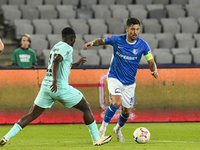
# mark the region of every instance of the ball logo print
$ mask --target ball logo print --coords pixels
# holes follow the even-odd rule
[[[133,133],[133,137],[136,142],[140,144],[144,144],[148,142],[150,138],[150,133],[148,129],[144,127],[140,127],[136,129]]]
[[[147,138],[148,131],[145,131],[141,129],[141,133],[140,137],[144,137]]]

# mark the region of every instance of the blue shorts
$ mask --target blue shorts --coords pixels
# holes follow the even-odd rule
[[[63,88],[58,88],[56,93],[52,92],[51,93],[50,86],[48,85],[44,85],[42,84],[41,88],[34,102],[36,105],[42,108],[51,108],[54,103],[56,100],[58,101],[68,108],[70,108],[74,106],[80,102],[83,97],[83,95],[80,91],[69,85],[63,86],[61,87]]]

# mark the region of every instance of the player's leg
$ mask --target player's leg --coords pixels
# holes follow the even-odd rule
[[[93,140],[93,145],[98,146],[96,145],[101,145],[109,142],[112,138],[112,136],[102,137],[104,138],[99,138],[97,125],[95,121],[89,104],[86,100],[83,95],[80,91],[76,89],[71,86],[66,86],[68,87],[63,88],[58,91],[57,90],[59,97],[58,101],[64,105],[65,106],[69,108],[73,107],[82,111],[83,115],[83,119],[85,123],[88,128],[90,133]]]
[[[126,108],[122,106],[121,113],[119,117],[119,120],[117,124],[117,128],[120,129],[124,126],[128,119],[131,112],[131,108]]]
[[[123,142],[125,141],[123,136],[121,132],[122,127],[124,126],[128,119],[131,112],[131,108],[133,107],[135,98],[135,90],[136,84],[132,84],[134,85],[124,86],[123,85],[122,100],[122,106],[121,113],[119,117],[119,120],[117,124],[113,129],[113,131],[116,135],[118,143],[119,142]]]
[[[3,146],[9,140],[25,127],[27,125],[32,121],[42,114],[45,109],[46,108],[50,108],[53,104],[55,101],[49,95],[49,89],[42,85],[40,90],[34,102],[34,103],[27,114],[19,119],[19,120],[11,129],[0,141],[0,146]]]
[[[21,126],[23,128],[29,124],[29,123],[37,118],[42,114],[45,109],[46,108],[42,108],[38,106],[35,104],[33,104],[33,105],[29,111],[29,113],[23,116],[18,120],[17,124]]]
[[[84,97],[82,97],[81,101],[77,104],[74,106],[73,107],[82,111],[83,113],[83,119],[86,125],[88,125],[94,122],[94,118],[90,108],[90,104],[88,103]]]
[[[112,138],[112,136],[108,136],[101,138],[99,138],[97,125],[95,121],[92,113],[90,108],[90,104],[88,103],[84,97],[83,97],[80,102],[76,105],[75,104],[74,108],[81,110],[83,114],[83,119],[85,123],[88,128],[90,133],[93,140],[93,145],[97,146],[102,145],[109,142]]]
[[[122,102],[121,91],[121,87],[123,86],[117,79],[111,78],[109,78],[107,79],[108,83],[108,89],[110,93],[110,95],[112,102],[108,108],[106,110],[102,124],[99,131],[99,135],[100,137],[104,136],[104,135],[106,131],[107,126],[110,121],[119,107],[121,106]]]
[[[38,106],[34,104],[33,105],[29,111],[27,115],[26,113],[26,115],[21,117],[18,122],[14,124],[14,125],[10,130],[0,141],[0,146],[1,146],[5,145],[8,141],[20,131],[27,125],[32,121],[42,114],[42,113],[45,109]]]
[[[116,135],[118,143],[119,142],[125,142],[125,140],[122,134],[121,129],[125,124],[127,121],[129,117],[131,110],[131,108],[126,108],[122,106],[121,114],[120,114],[118,123],[116,125],[113,129],[113,131]]]

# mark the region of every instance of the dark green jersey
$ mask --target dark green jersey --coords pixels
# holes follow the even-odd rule
[[[12,62],[16,62],[19,67],[23,68],[27,67],[31,67],[33,64],[33,63],[37,62],[36,53],[30,48],[26,49],[26,50],[22,48],[18,48],[14,50],[11,60]]]

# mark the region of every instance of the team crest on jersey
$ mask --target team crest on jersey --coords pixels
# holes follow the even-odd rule
[[[133,53],[134,55],[138,54],[138,49],[133,49]]]

